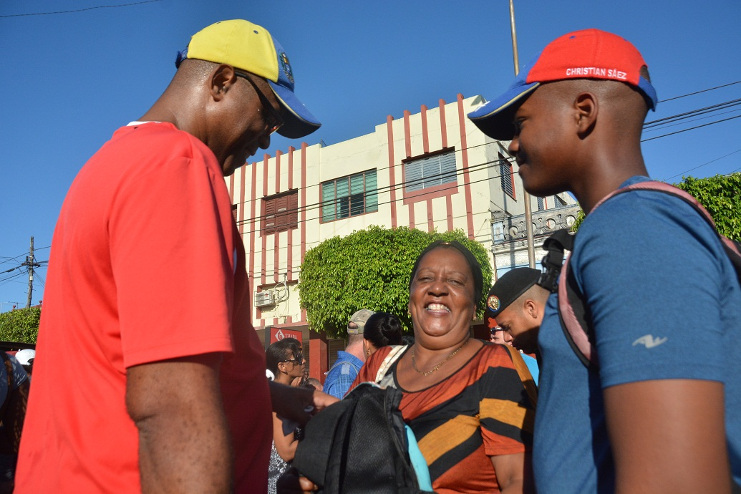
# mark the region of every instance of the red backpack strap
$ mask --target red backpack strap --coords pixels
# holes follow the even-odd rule
[[[593,327],[586,303],[573,275],[569,269],[570,256],[564,262],[558,282],[558,302],[561,325],[568,342],[579,359],[588,369],[597,371],[599,365],[597,353],[594,343]]]
[[[649,181],[639,182],[613,191],[599,201],[593,210],[610,198],[618,194],[635,190],[649,190],[663,192],[678,197],[691,205],[710,223],[713,228],[717,230],[713,219],[709,212],[698,202],[696,198],[685,191],[665,182],[651,180]]]

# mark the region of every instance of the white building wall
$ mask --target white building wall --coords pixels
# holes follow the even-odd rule
[[[495,251],[492,241],[492,219],[494,214],[516,216],[524,214],[521,182],[515,178],[515,199],[502,191],[498,161],[500,153],[507,158],[506,145],[485,136],[465,116],[483,100],[480,96],[465,99],[459,95],[456,101],[448,103],[441,100],[436,108],[423,107],[415,114],[405,111],[401,118],[388,117],[386,122],[378,124],[371,133],[328,146],[304,144],[248,164],[235,172],[227,181],[247,253],[247,267],[254,292],[272,291],[275,303],[255,309],[253,324],[257,328],[273,325],[305,325],[305,315],[301,310],[296,285],[303,256],[309,249],[334,236],[345,236],[375,224],[388,228],[404,226],[428,231],[458,229],[483,244],[490,254]],[[320,219],[321,183],[371,169],[377,170],[378,211],[324,223]],[[404,193],[404,160],[438,152],[444,149],[455,149],[458,185],[411,201]],[[261,232],[262,198],[298,189],[298,228],[274,234]],[[508,262],[500,244],[497,262],[490,256],[492,267]],[[513,246],[512,260],[521,255]],[[533,200],[533,212],[538,209]]]

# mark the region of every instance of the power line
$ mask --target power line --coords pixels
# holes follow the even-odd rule
[[[666,127],[676,126],[680,122],[687,120],[692,121],[692,117],[700,115],[707,115],[722,109],[730,108],[741,104],[741,98],[698,109],[689,112],[685,112],[644,124],[650,130],[656,130]],[[282,211],[283,214],[307,212],[319,209],[326,205],[338,203],[336,198],[325,201],[321,201]],[[402,181],[396,184],[375,189],[377,193],[382,193],[394,191],[400,191],[409,186],[419,183],[428,178],[440,177],[442,173],[431,177],[409,181]],[[645,142],[715,124],[741,117],[739,115],[688,128],[654,137],[644,139],[640,142]],[[495,160],[468,166],[456,172],[456,177],[460,176],[467,171],[472,172],[503,160]],[[260,221],[271,215],[261,215],[241,220],[237,224],[243,224],[255,221],[256,226]],[[258,226],[243,233],[258,233],[263,230]],[[244,202],[245,206],[254,201],[260,201],[264,198],[255,197]],[[436,191],[448,190],[458,186],[457,180],[448,187]],[[318,216],[296,221],[302,223],[318,219]],[[466,148],[470,150],[482,146],[491,145],[491,142]],[[391,165],[381,168],[377,168],[377,171],[384,171],[390,169]],[[502,176],[498,175],[485,178],[484,180],[493,180]],[[306,188],[320,187],[320,183],[311,185]],[[514,158],[508,157],[504,161],[513,162]],[[391,203],[391,201],[379,203],[379,205]],[[454,152],[462,152],[463,148]]]
[[[741,118],[741,114],[736,116],[727,118],[704,124],[673,132],[650,138],[644,139],[640,142],[644,142],[661,138],[673,135],[700,128],[731,120],[738,118]]]
[[[665,99],[658,102],[662,103],[691,96],[723,88],[737,84],[741,83],[741,81],[736,81],[730,83],[698,91],[678,96]]]
[[[700,115],[708,115],[723,109],[726,109],[741,105],[741,98],[682,113],[644,123],[644,129],[648,131],[656,131],[668,127],[673,127],[684,121],[696,121]],[[653,140],[711,125],[734,119],[734,117],[722,119],[678,131],[644,139],[641,142]],[[378,188],[377,192],[394,191],[422,182],[425,178],[414,181],[403,181],[391,186]],[[309,211],[320,208],[324,205],[337,202],[333,199],[309,204],[298,208],[284,211],[284,213],[296,211]],[[740,81],[672,98],[675,99],[732,85],[741,81]],[[468,171],[474,171],[483,166],[487,166],[494,161],[469,166]],[[255,197],[238,204],[244,204],[248,206],[254,201],[262,201],[264,197]],[[244,223],[253,219],[258,220],[264,219],[265,215],[261,215],[247,220],[241,220],[237,223]],[[483,146],[491,145],[491,142],[465,148],[468,151]],[[306,186],[307,192],[315,187],[321,187],[321,182]],[[376,168],[377,172],[382,172],[390,169],[392,165]],[[262,161],[252,162],[253,167]],[[456,174],[460,176],[465,170],[461,170]],[[463,147],[455,152],[464,151]]]
[[[741,152],[741,148],[734,151],[725,155],[714,159],[697,166],[691,169],[685,171],[679,174],[674,175],[663,180],[667,181],[679,176],[683,176],[684,174],[712,163],[715,162],[739,152]],[[737,168],[734,172],[739,170]]]
[[[690,119],[694,117],[711,113],[741,105],[741,99],[736,99],[698,109],[685,112],[653,121],[647,122],[643,125],[644,130],[662,126],[671,123],[679,122]]]
[[[53,15],[75,13],[99,9],[110,8],[119,8],[135,6],[145,4],[159,2],[163,0],[143,0],[141,1],[116,5],[102,5],[83,8],[70,10],[45,12],[0,15],[0,18],[27,17],[32,16]]]

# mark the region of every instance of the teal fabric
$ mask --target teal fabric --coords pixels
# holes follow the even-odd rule
[[[405,428],[408,442],[408,451],[412,465],[416,473],[419,486],[421,490],[428,491],[433,491],[427,463],[419,448],[414,434],[410,427],[406,424]]]

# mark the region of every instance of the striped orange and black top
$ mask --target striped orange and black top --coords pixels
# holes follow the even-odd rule
[[[428,388],[412,392],[402,389],[394,375],[394,385],[403,392],[400,409],[405,420],[412,429],[429,467],[433,488],[439,494],[463,492],[467,493],[500,492],[490,456],[529,452],[532,446],[536,391],[525,365],[518,353],[502,346],[485,342],[482,348],[451,376]],[[373,354],[361,370],[355,382],[374,381],[379,368],[392,347],[383,347]],[[387,373],[395,373],[395,363]]]

